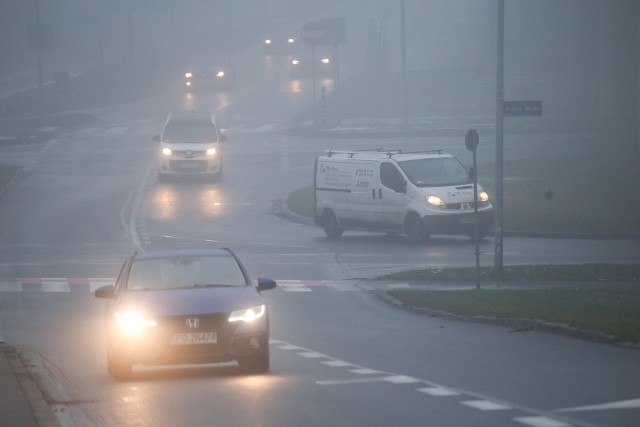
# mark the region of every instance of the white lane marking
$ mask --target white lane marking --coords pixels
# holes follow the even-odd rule
[[[629,400],[614,402],[579,407],[567,408],[558,410],[555,412],[567,412],[590,411],[604,410],[619,409],[629,409],[640,408],[640,399],[633,399]]]
[[[349,372],[361,375],[363,375],[383,374],[384,373],[380,371],[367,368],[359,368],[357,369],[349,370]]]
[[[423,381],[409,376],[401,375],[396,375],[392,376],[384,377],[383,380],[389,382],[396,384],[400,384],[415,383],[421,382]]]
[[[384,378],[377,377],[375,378],[361,378],[357,379],[339,380],[322,380],[316,381],[316,384],[321,385],[339,385],[354,384],[374,382],[380,382],[384,381]]]
[[[505,410],[512,408],[509,406],[485,400],[476,400],[472,401],[464,401],[459,403],[480,410],[484,411]]]
[[[517,417],[513,419],[520,423],[533,427],[571,427],[571,424],[569,424],[549,418],[542,416],[536,416],[532,417]]]
[[[442,387],[426,387],[417,389],[417,391],[436,397],[440,397],[453,396],[459,395],[461,393]]]
[[[298,353],[298,355],[307,358],[327,358],[329,357],[325,355],[320,353],[309,351],[305,352]]]
[[[56,126],[46,126],[48,127],[41,128],[40,131],[43,132],[50,132],[55,130],[59,128]]]
[[[350,365],[357,368],[348,371],[352,373],[365,374],[381,374],[385,376],[354,379],[338,380],[318,380],[315,384],[324,385],[334,385],[353,384],[373,382],[388,382],[394,384],[401,384],[422,383],[428,386],[415,390],[424,394],[435,396],[451,396],[462,395],[475,398],[475,401],[459,402],[485,411],[503,409],[511,409],[531,414],[534,416],[512,418],[517,422],[534,427],[572,427],[573,425],[547,416],[544,412],[523,406],[506,402],[499,402],[494,399],[477,393],[449,388],[433,382],[404,375],[399,375],[388,372],[377,371],[353,364],[346,363],[346,367]],[[325,358],[335,361],[339,360],[295,345],[304,351],[296,354],[306,358]],[[279,344],[287,344],[278,340]],[[337,366],[343,366],[340,362]]]
[[[277,282],[279,287],[284,291],[289,292],[309,292],[312,290],[309,288],[301,283],[282,283],[282,281],[278,281],[280,282]]]
[[[359,291],[362,289],[358,288],[355,284],[348,283],[344,284],[336,283],[327,284],[327,286],[339,291]]]
[[[347,362],[339,360],[329,360],[331,361],[326,361],[322,362],[324,365],[332,367],[342,367],[353,366],[353,365]]]
[[[42,279],[42,288],[43,292],[70,292],[69,284],[66,279]]]
[[[303,350],[302,348],[292,345],[277,345],[278,348],[284,350]]]
[[[391,290],[402,289],[408,289],[412,287],[408,284],[390,284],[386,286],[388,287],[387,288]]]

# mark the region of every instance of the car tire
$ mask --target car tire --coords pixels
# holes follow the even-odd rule
[[[428,237],[422,219],[416,214],[409,214],[405,220],[405,233],[409,241],[413,243],[417,243],[426,240]]]
[[[337,238],[341,237],[344,231],[340,226],[336,216],[333,211],[328,210],[323,213],[322,218],[322,225],[325,233],[327,237],[332,238]]]
[[[261,353],[257,355],[249,356],[244,357],[239,359],[238,362],[240,369],[247,373],[264,373],[269,370],[270,362],[270,356],[268,350],[267,352]]]

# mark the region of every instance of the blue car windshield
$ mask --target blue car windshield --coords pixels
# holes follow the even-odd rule
[[[186,257],[162,258],[137,260],[132,263],[127,286],[128,290],[154,290],[227,286],[246,286],[247,282],[241,269],[234,257],[208,256],[199,257],[193,256]]]
[[[402,161],[398,162],[399,165],[411,182],[418,187],[434,187],[443,186],[462,185],[471,183],[471,178],[467,170],[456,158],[450,157],[439,157],[437,158],[428,158]]]

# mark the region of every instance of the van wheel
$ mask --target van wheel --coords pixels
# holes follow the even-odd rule
[[[406,218],[405,223],[405,232],[409,241],[414,242],[419,242],[424,240],[429,237],[427,233],[426,233],[422,219],[416,214],[411,214]]]
[[[322,217],[322,225],[326,235],[330,238],[339,238],[343,234],[343,230],[340,226],[337,219],[336,215],[331,211],[326,211]]]

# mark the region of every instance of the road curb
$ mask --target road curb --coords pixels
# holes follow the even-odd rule
[[[394,306],[422,315],[443,318],[449,320],[471,322],[511,328],[513,332],[537,331],[557,335],[565,336],[581,340],[636,350],[640,350],[640,343],[624,342],[617,341],[614,336],[594,331],[586,330],[563,324],[543,321],[534,319],[520,318],[504,318],[485,316],[471,316],[459,315],[443,311],[420,307],[416,307],[406,304],[383,291],[375,291],[375,294],[383,301]]]
[[[24,397],[39,427],[62,427],[46,401],[35,380],[29,372],[18,350],[9,345],[5,342],[0,342],[0,352],[8,361],[10,368],[18,382]]]

